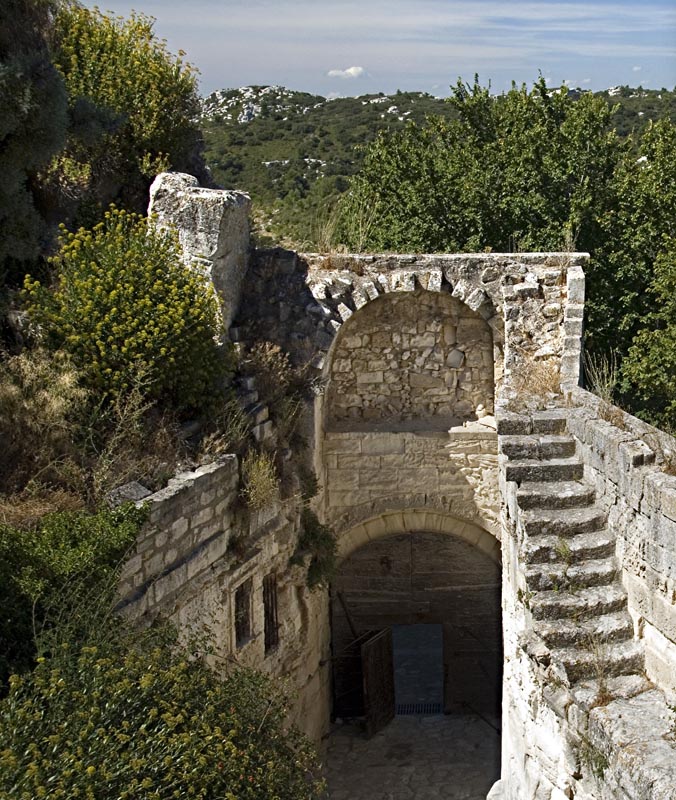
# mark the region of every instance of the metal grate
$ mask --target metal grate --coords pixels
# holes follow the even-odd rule
[[[396,715],[434,715],[442,713],[442,703],[405,703],[396,705]]]

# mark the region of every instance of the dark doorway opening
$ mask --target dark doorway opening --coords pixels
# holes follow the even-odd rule
[[[395,706],[397,715],[424,714],[440,714],[443,710],[444,686],[443,653],[443,630],[441,624],[392,625],[394,683],[395,691]]]

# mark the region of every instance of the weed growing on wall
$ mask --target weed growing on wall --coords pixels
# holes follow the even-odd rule
[[[308,558],[307,575],[307,584],[310,589],[327,585],[333,577],[337,563],[337,544],[335,535],[329,527],[321,523],[315,513],[306,506],[301,513],[301,527],[296,550],[292,559],[292,563],[304,563]]]
[[[142,217],[111,207],[103,221],[90,230],[81,229],[75,234],[64,233],[61,252],[51,261],[56,273],[56,283],[53,289],[27,277],[25,287],[31,316],[40,326],[45,343],[52,348],[66,350],[82,372],[85,384],[99,396],[113,398],[130,389],[138,372],[145,373],[147,397],[181,408],[200,407],[225,367],[216,340],[220,323],[218,305],[212,288],[198,275],[186,269],[180,262],[178,244],[174,236],[155,230]]]
[[[248,506],[255,510],[263,508],[279,498],[279,479],[273,459],[267,452],[259,453],[251,449],[244,458],[242,464],[243,494]]]

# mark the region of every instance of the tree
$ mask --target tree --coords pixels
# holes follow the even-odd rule
[[[604,207],[621,147],[617,139],[608,129],[609,111],[606,102],[587,94],[574,101],[565,90],[550,92],[541,78],[529,93],[524,84],[495,99],[476,79],[471,87],[458,81],[450,101],[460,117],[456,120],[429,119],[423,127],[410,123],[402,133],[382,134],[369,150],[345,204],[343,229],[349,244],[355,244],[351,232],[366,210],[370,217],[369,234],[361,244],[367,248],[424,251],[515,250],[557,250],[573,244],[588,249],[598,237],[598,219]]]
[[[635,337],[623,364],[624,390],[635,398],[635,406],[652,421],[670,432],[676,431],[676,324],[676,237],[662,239],[662,249],[656,257],[654,268],[654,276],[649,288],[646,300],[652,308],[641,321],[641,328]]]
[[[152,19],[138,13],[125,20],[71,3],[63,3],[56,16],[53,43],[53,57],[67,87],[71,119],[67,149],[53,166],[52,189],[61,190],[60,203],[69,193],[85,206],[104,207],[114,200],[139,213],[146,209],[148,185],[157,173],[169,169],[191,172],[199,176],[205,172],[200,154],[201,136],[196,121],[199,109],[195,69],[183,60],[183,52],[174,58],[154,35]]]
[[[37,257],[47,235],[47,229],[40,209],[36,203],[36,175],[62,146],[65,139],[67,119],[67,101],[62,79],[50,62],[46,39],[51,24],[50,3],[45,0],[3,0],[0,10],[0,161],[0,283],[21,281],[27,264]]]

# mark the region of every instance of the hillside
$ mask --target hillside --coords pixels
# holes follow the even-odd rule
[[[444,99],[420,92],[403,92],[330,99],[277,86],[251,86],[214,92],[203,100],[201,123],[206,145],[206,158],[217,183],[225,187],[246,190],[252,195],[259,237],[310,249],[327,244],[331,238],[332,212],[339,197],[348,187],[350,177],[359,169],[363,156],[363,147],[373,140],[379,131],[402,129],[410,119],[421,124],[429,114],[452,118],[455,112]],[[614,108],[613,125],[622,136],[641,132],[649,121],[667,115],[676,121],[676,93],[621,86],[600,93]]]

